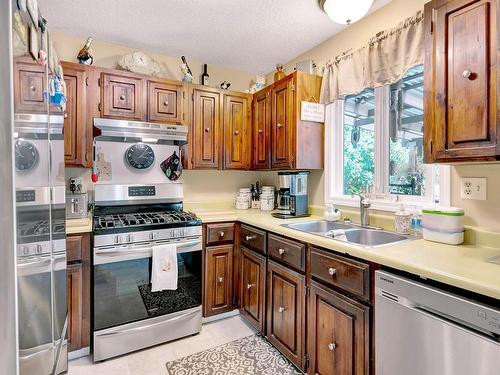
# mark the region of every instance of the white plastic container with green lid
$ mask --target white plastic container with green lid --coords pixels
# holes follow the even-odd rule
[[[422,222],[424,239],[439,242],[456,245],[463,243],[464,237],[464,209],[454,207],[432,206],[422,208]]]

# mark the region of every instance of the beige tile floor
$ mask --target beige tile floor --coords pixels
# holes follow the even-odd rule
[[[205,324],[203,326],[200,334],[181,339],[168,343],[120,357],[95,364],[92,363],[89,357],[80,358],[69,362],[69,375],[168,375],[165,363],[174,360],[236,340],[250,335],[256,331],[238,315],[233,317]]]

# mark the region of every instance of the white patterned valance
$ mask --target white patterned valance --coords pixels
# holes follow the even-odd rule
[[[416,15],[405,20],[396,27],[379,33],[369,40],[368,44],[357,50],[348,51],[328,62],[324,68],[320,101],[325,104],[347,95],[355,94],[369,87],[378,87],[394,83],[401,79],[409,68],[424,62],[424,35],[423,12],[419,11]]]

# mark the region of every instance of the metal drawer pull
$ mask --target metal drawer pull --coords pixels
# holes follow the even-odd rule
[[[328,344],[328,348],[330,351],[334,351],[332,350],[336,349],[336,344],[334,343],[330,343]]]
[[[168,106],[169,102],[167,101],[165,101],[164,104],[166,106]]]
[[[464,70],[462,74],[463,78],[467,79],[471,77],[472,73],[472,71],[471,71],[467,69],[468,70]]]
[[[283,125],[278,123],[277,126],[278,129],[282,128]]]
[[[223,283],[223,277],[219,277],[219,281],[218,279],[219,283]]]
[[[258,129],[258,133],[261,134],[263,133],[263,130],[262,129]]]
[[[329,268],[328,271],[329,275],[330,275],[332,276],[336,274],[336,269],[334,268]]]
[[[120,100],[125,100],[125,96],[122,94],[121,96],[120,94],[120,98],[119,96]]]
[[[206,129],[205,127],[205,132],[209,132],[210,130],[210,129],[208,126]]]
[[[252,240],[256,239],[256,235],[254,235],[248,236],[248,235],[245,237],[246,241],[252,241]]]
[[[255,284],[247,284],[247,288],[248,290],[252,288],[254,285]]]
[[[239,131],[237,129],[234,133],[234,135],[239,135]]]
[[[280,255],[283,255],[285,253],[285,249],[279,248],[278,251]]]
[[[285,307],[281,306],[278,308],[278,312],[281,313],[283,313],[285,311]]]
[[[219,235],[221,238],[224,237],[225,233],[222,231],[218,233],[220,234]]]

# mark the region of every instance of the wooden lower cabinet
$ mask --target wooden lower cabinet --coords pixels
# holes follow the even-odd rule
[[[370,308],[346,297],[317,283],[312,280],[308,302],[308,330],[307,349],[309,360],[308,374],[329,375],[364,375],[369,374],[369,360],[370,336],[369,332],[370,316]]]
[[[73,351],[90,346],[90,234],[79,234],[77,235],[69,235],[67,238],[67,257],[68,261],[67,270],[67,297],[68,319],[68,351]]]
[[[304,368],[305,334],[305,276],[291,270],[272,261],[269,261],[267,275],[267,339],[286,356],[291,361],[300,368]]]
[[[240,309],[241,315],[247,319],[259,332],[264,332],[265,311],[264,309],[265,301],[266,263],[266,258],[242,246],[241,245],[240,260]]]
[[[232,287],[233,271],[233,244],[229,245],[215,246],[206,248],[205,263],[205,271],[204,316],[206,317],[233,310],[233,291]]]
[[[68,265],[67,270],[67,297],[68,319],[68,351],[73,351],[82,348],[82,310],[83,278],[82,265],[79,261],[78,263]]]

